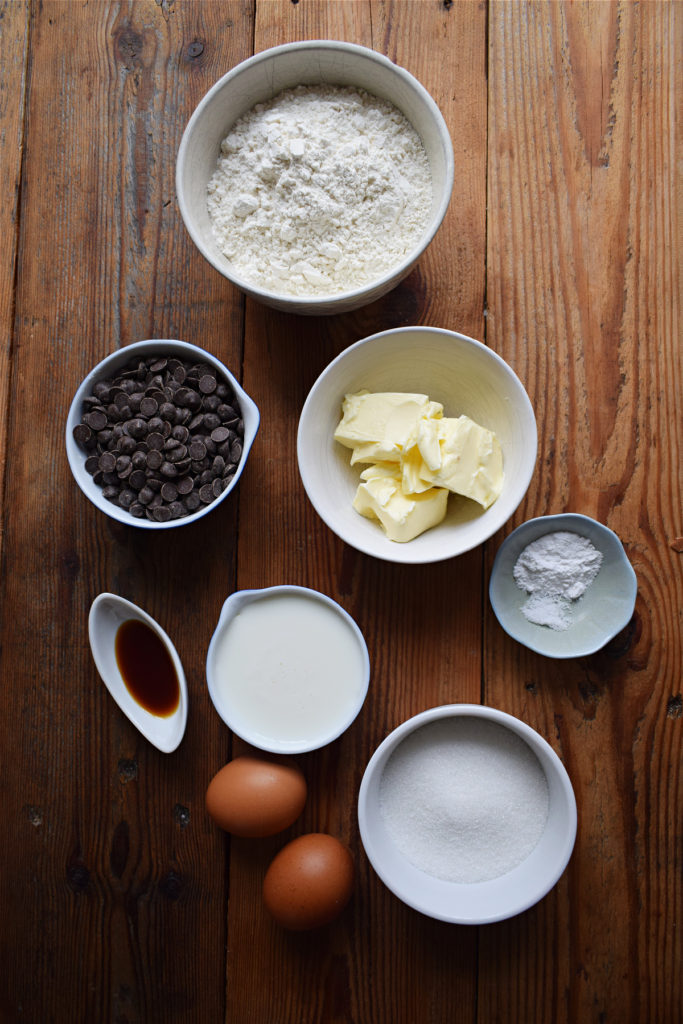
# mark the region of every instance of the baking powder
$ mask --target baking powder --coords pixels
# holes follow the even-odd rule
[[[361,90],[320,84],[286,90],[267,103],[259,104],[237,121],[222,144],[217,169],[208,185],[207,205],[217,243],[240,276],[257,286],[286,295],[336,294],[363,286],[387,274],[416,248],[428,223],[432,200],[432,184],[428,158],[418,134],[402,113],[391,104]]]
[[[569,531],[559,531],[545,535],[529,544],[519,556],[513,570],[513,576],[518,586],[530,595],[521,609],[528,621],[557,630],[566,630],[572,623],[572,603],[582,596],[596,577],[602,564],[603,556],[587,538]]]

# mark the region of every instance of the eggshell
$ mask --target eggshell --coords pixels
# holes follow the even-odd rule
[[[211,780],[206,793],[206,808],[209,814],[222,829],[240,837],[262,837],[272,835],[289,827],[301,815],[307,796],[307,783],[302,773],[294,763],[243,755],[234,759],[223,767]]]
[[[333,836],[321,833],[311,833],[300,836],[289,843],[273,858],[264,880],[263,895],[265,906],[276,922],[285,928],[297,931],[311,929],[328,924],[338,916],[347,904],[352,894],[354,879],[354,869],[352,856],[348,848]]]

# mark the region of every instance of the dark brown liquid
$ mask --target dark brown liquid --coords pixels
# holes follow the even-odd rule
[[[140,620],[132,619],[123,622],[118,628],[115,639],[115,654],[118,667],[128,690],[137,703],[152,714],[161,717],[168,717],[177,710],[180,698],[180,686],[172,660],[164,644],[155,631]]]

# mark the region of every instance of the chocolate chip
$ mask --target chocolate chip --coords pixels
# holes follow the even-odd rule
[[[128,483],[134,490],[139,491],[146,485],[147,475],[142,469],[135,469],[130,475],[128,479]]]
[[[215,443],[220,444],[225,441],[230,437],[230,430],[224,426],[217,426],[211,433],[211,438]]]
[[[148,434],[146,439],[149,446],[150,450],[155,449],[161,451],[163,448],[165,439],[162,433],[153,432]]]
[[[85,447],[90,445],[93,439],[93,432],[91,428],[88,424],[81,422],[74,427],[73,432],[74,440]]]
[[[129,436],[135,439],[140,439],[146,436],[148,429],[148,425],[141,417],[128,420],[127,425],[127,431]]]
[[[203,441],[196,439],[191,442],[188,451],[191,459],[198,462],[206,456],[206,447]]]
[[[130,457],[126,455],[120,455],[115,462],[116,473],[120,479],[124,479],[131,475],[132,469],[132,461]]]
[[[150,485],[145,485],[140,491],[138,497],[139,502],[144,505],[148,505],[152,501],[154,496],[154,491],[148,486]]]
[[[169,401],[164,401],[159,407],[159,414],[161,418],[167,421],[175,423],[176,419],[176,413],[177,409],[176,405]]]
[[[159,408],[159,404],[155,398],[149,396],[145,396],[140,403],[139,409],[141,414],[147,418],[150,418],[154,416]]]
[[[199,381],[199,389],[202,394],[209,395],[213,393],[216,390],[217,384],[215,376],[208,374],[204,374]]]
[[[99,410],[95,410],[83,416],[83,422],[94,431],[99,431],[105,428],[107,424],[107,417],[103,411]]]

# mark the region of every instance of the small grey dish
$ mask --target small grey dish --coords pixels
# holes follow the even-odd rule
[[[496,555],[489,584],[489,597],[494,612],[501,626],[511,637],[532,650],[547,657],[563,659],[590,655],[601,649],[628,624],[633,614],[637,590],[637,579],[619,538],[612,530],[590,517],[573,512],[536,518],[523,523],[506,538]],[[529,594],[517,585],[513,575],[513,569],[521,552],[531,543],[546,535],[561,531],[574,532],[588,539],[604,557],[597,576],[582,596],[572,604],[572,622],[566,630],[557,630],[528,621],[521,610]]]

